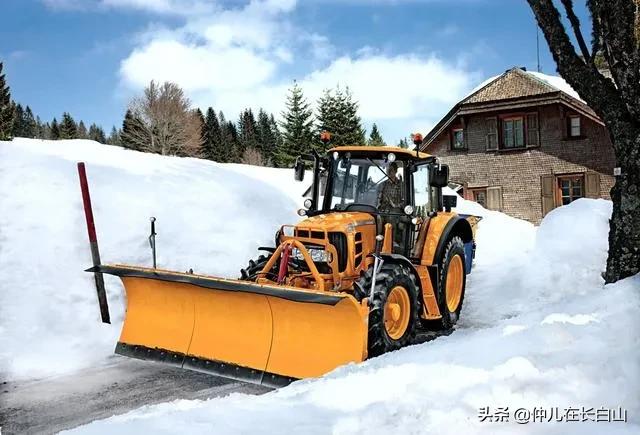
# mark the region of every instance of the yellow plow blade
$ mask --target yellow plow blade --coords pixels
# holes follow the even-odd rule
[[[295,379],[320,376],[343,364],[363,361],[366,357],[368,308],[346,294],[309,290],[286,286],[268,285],[212,277],[121,265],[101,265],[89,270],[121,276],[127,295],[127,311],[116,353],[136,358],[160,361],[187,368],[245,381],[275,386],[285,385]]]

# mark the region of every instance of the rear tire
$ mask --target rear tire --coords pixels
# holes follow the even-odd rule
[[[376,283],[372,300],[370,304],[368,338],[368,356],[372,357],[401,348],[413,342],[419,322],[418,317],[419,310],[418,291],[414,275],[405,265],[397,264],[384,264],[376,277]],[[370,296],[373,267],[371,267],[359,281],[355,293],[356,298],[360,300]]]
[[[466,285],[465,255],[463,242],[460,237],[456,236],[450,239],[446,246],[445,252],[440,263],[437,296],[438,305],[442,318],[437,322],[438,329],[447,330],[453,328],[458,320],[463,303]]]

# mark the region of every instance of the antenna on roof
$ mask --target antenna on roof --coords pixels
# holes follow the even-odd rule
[[[540,56],[539,34],[539,27],[536,21],[536,45],[537,65],[537,72],[541,73]]]

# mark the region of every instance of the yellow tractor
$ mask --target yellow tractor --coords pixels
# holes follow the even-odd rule
[[[87,270],[96,273],[96,283],[103,273],[120,276],[127,294],[126,317],[115,353],[131,357],[158,361],[239,380],[279,387],[296,379],[320,376],[344,364],[355,363],[411,344],[422,331],[449,330],[457,323],[464,299],[466,276],[470,271],[475,249],[475,218],[451,212],[458,197],[443,195],[442,188],[448,184],[448,167],[429,154],[396,147],[344,146],[330,149],[326,155],[301,156],[295,163],[295,179],[303,181],[308,162],[312,162],[313,183],[299,215],[305,218],[295,225],[285,225],[277,232],[274,246],[260,248],[265,254],[250,262],[239,280],[128,265],[102,265],[94,255],[94,267]]]

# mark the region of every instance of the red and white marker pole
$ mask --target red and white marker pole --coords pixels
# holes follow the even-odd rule
[[[84,161],[77,164],[83,201],[89,240],[90,244],[92,259],[94,267],[101,265],[100,257],[90,197],[85,167]],[[101,272],[94,272],[94,275],[102,322],[110,324],[110,317],[103,276]]]

